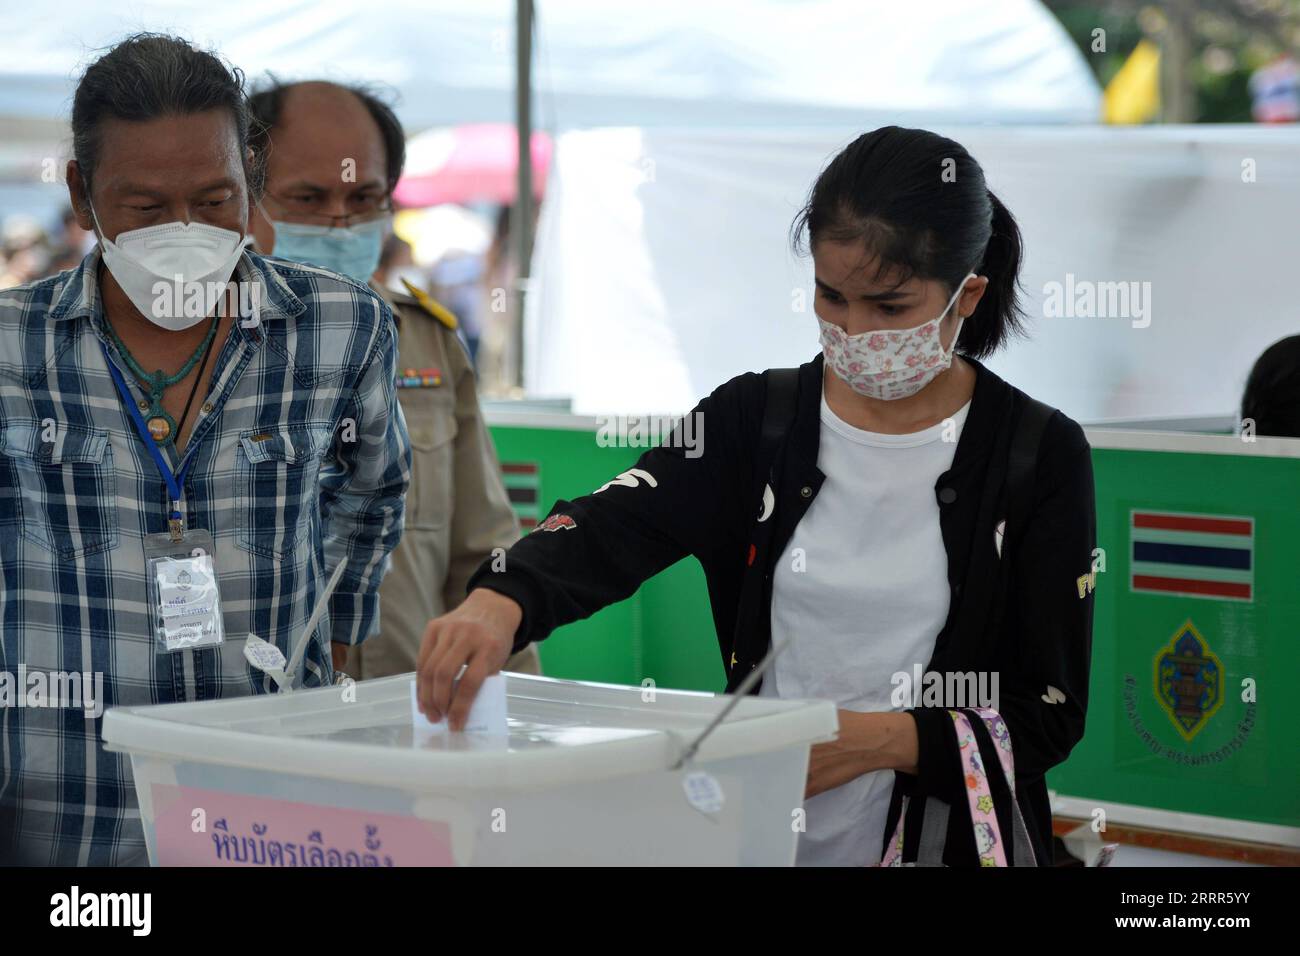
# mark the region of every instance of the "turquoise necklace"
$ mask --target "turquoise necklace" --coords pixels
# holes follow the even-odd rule
[[[116,346],[125,359],[129,369],[142,383],[149,395],[150,402],[146,424],[156,443],[165,444],[174,440],[177,422],[163,409],[162,400],[165,390],[184,379],[192,370],[199,358],[205,354],[215,335],[219,318],[215,315],[204,339],[181,369],[173,375],[168,376],[160,369],[152,374],[145,371],[134,358],[114,329],[109,324],[109,332]]]

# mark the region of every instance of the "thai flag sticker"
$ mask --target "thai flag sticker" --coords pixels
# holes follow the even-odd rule
[[[1227,516],[1132,510],[1130,524],[1131,552],[1131,591],[1253,602],[1254,550],[1255,523],[1252,517]]]

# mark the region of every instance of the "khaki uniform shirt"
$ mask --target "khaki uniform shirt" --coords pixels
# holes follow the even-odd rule
[[[411,297],[371,284],[371,288],[389,303],[398,324],[398,384],[407,370],[437,369],[440,382],[397,389],[412,449],[411,481],[406,499],[405,528],[380,589],[379,632],[349,651],[345,672],[360,680],[414,671],[425,628],[430,620],[453,609],[465,598],[465,586],[473,571],[498,548],[507,548],[519,538],[518,524],[500,476],[499,463],[478,402],[475,377],[468,354],[453,330]],[[540,663],[535,646],[530,645],[509,659],[504,669],[539,674]]]

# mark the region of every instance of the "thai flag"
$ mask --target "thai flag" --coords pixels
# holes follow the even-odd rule
[[[1206,515],[1132,510],[1130,526],[1131,548],[1131,591],[1253,602],[1254,519],[1249,517]]]

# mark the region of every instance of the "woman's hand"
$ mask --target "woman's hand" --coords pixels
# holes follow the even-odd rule
[[[417,663],[417,697],[421,712],[431,720],[438,721],[445,713],[451,730],[462,730],[474,698],[486,677],[499,672],[509,657],[522,616],[522,609],[514,600],[489,589],[476,588],[456,610],[428,622]],[[456,688],[453,702],[453,684],[463,665],[468,665]]]
[[[814,745],[811,750],[805,797],[810,797],[843,785],[866,773],[887,768],[915,774],[918,760],[918,747],[916,725],[910,714],[893,712],[860,712],[838,709],[839,733],[836,740]]]

